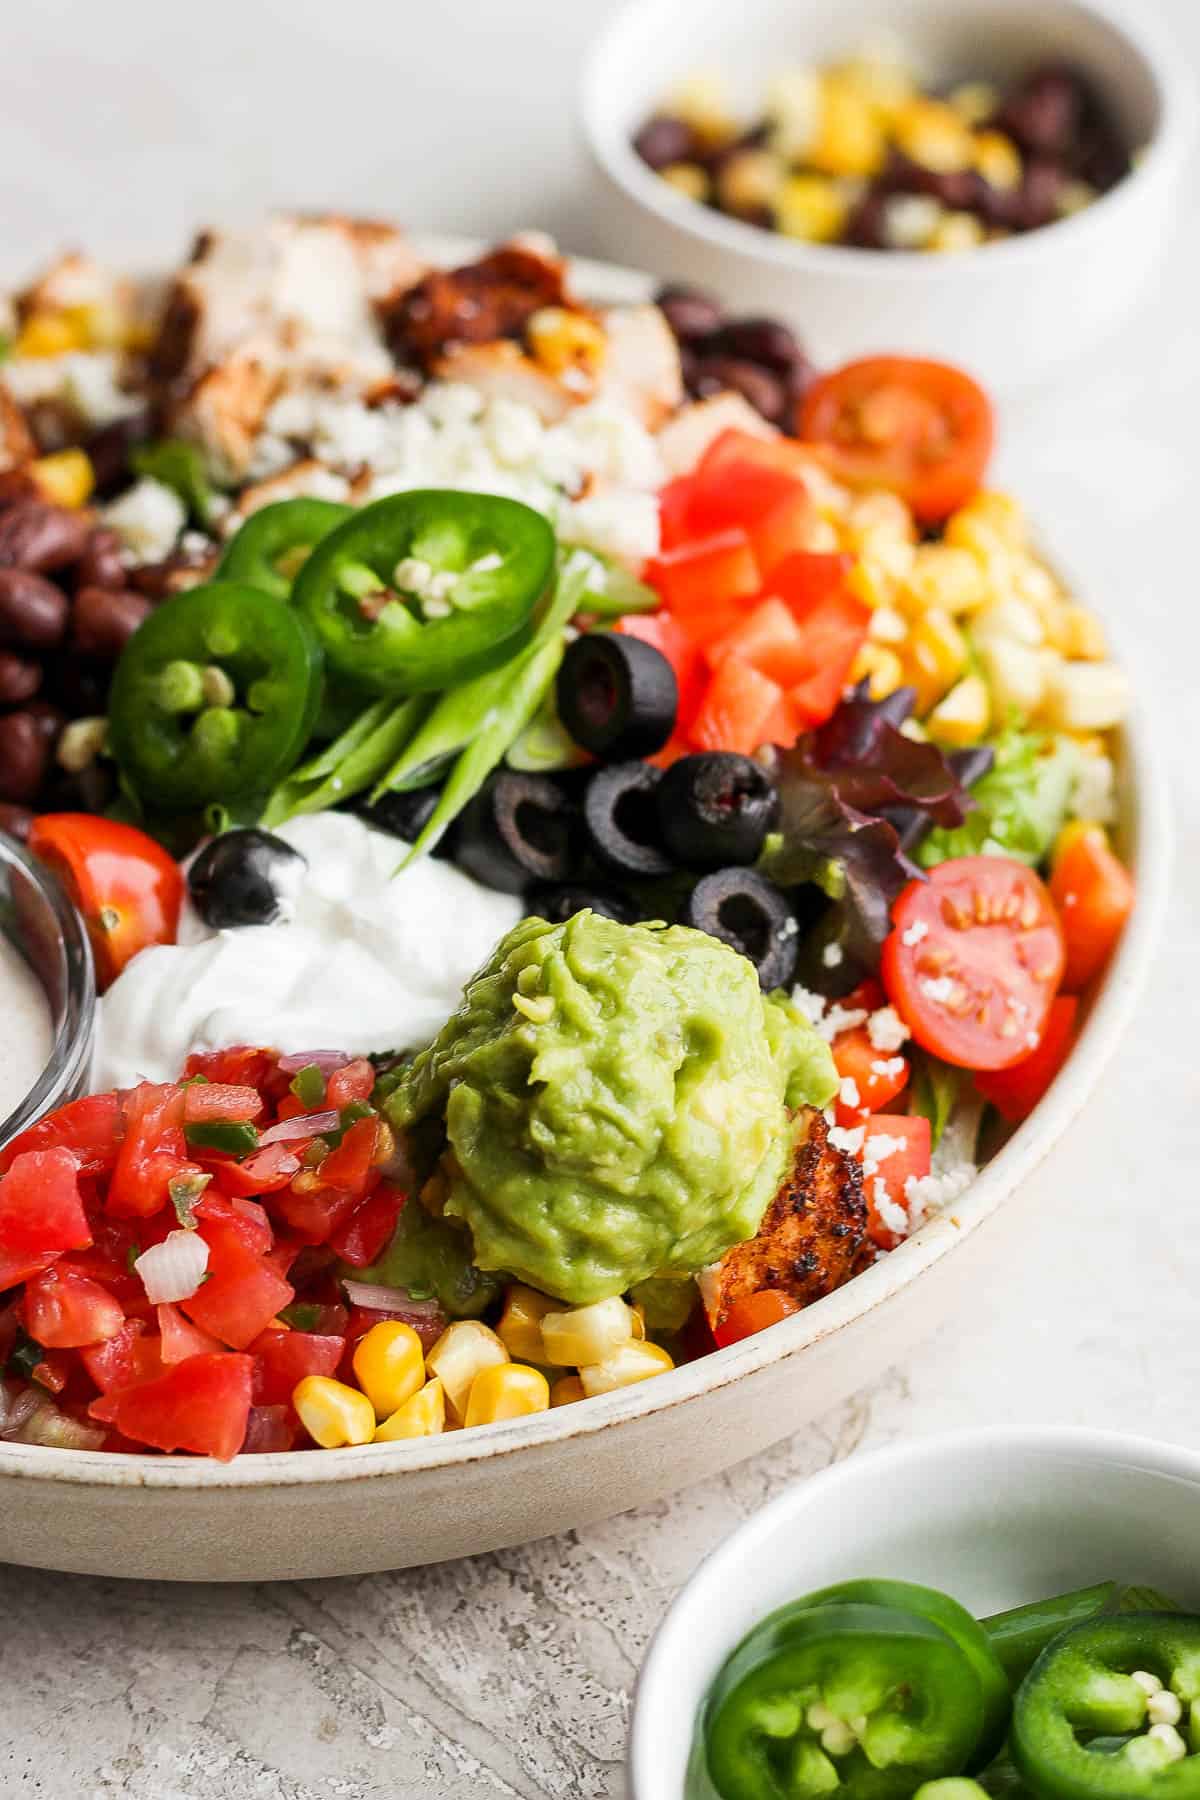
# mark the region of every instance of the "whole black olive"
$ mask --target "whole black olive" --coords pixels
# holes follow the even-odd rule
[[[679,759],[665,772],[656,794],[662,838],[669,851],[681,865],[699,869],[712,869],[755,862],[778,813],[778,796],[774,784],[761,766],[747,756],[728,752],[695,753]]]
[[[725,868],[700,878],[680,913],[680,922],[711,934],[747,957],[754,966],[764,992],[790,985],[795,976],[799,947],[799,931],[796,918],[782,892],[758,872],[744,868]]]
[[[639,761],[615,764],[592,775],[584,796],[584,818],[590,842],[598,858],[608,867],[624,875],[652,877],[669,873],[673,865],[664,848],[655,797],[662,772],[651,764]]]
[[[537,884],[526,893],[526,904],[531,914],[544,918],[553,923],[561,923],[584,909],[627,925],[636,922],[640,915],[639,909],[629,895],[619,888],[578,882],[561,884]]]
[[[213,838],[194,858],[187,876],[192,901],[204,921],[214,929],[270,924],[281,915],[286,900],[302,878],[308,861],[281,838],[257,828],[236,828]]]
[[[465,810],[459,822],[454,861],[483,885],[505,892],[520,894],[534,881],[561,882],[569,872],[573,861],[576,814],[564,791],[551,777],[505,770],[491,777]]]
[[[679,696],[675,672],[665,656],[652,645],[634,637],[605,632],[582,635],[567,648],[558,674],[556,692],[560,719],[574,741],[595,754],[620,761],[653,754],[666,744],[675,726]]]

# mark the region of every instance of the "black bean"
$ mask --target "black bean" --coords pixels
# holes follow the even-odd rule
[[[27,842],[34,820],[34,813],[24,806],[2,803],[0,807],[0,830],[21,842]]]
[[[115,421],[97,431],[86,440],[85,446],[94,470],[97,494],[102,498],[110,497],[130,479],[130,455],[133,449],[145,442],[153,435],[153,420],[149,411],[144,410]]]
[[[788,376],[797,363],[804,361],[804,353],[793,331],[785,323],[769,317],[747,317],[730,321],[717,335],[713,349],[732,357],[754,363],[776,374]]]
[[[0,651],[0,705],[12,706],[21,704],[31,699],[37,694],[42,682],[42,666],[37,660],[12,651]]]
[[[25,648],[48,649],[58,644],[65,633],[69,610],[67,597],[57,585],[40,575],[23,569],[0,566],[0,642]]]
[[[36,716],[28,709],[0,715],[0,800],[22,805],[35,799],[42,785],[50,761],[51,745]]]
[[[1047,64],[1033,70],[1022,80],[1003,102],[994,122],[998,129],[1006,132],[1027,153],[1061,157],[1069,150],[1080,126],[1087,102],[1086,88],[1074,70],[1057,64]]]
[[[81,588],[77,594],[72,616],[71,642],[74,647],[86,654],[115,660],[138,627],[153,608],[153,603],[143,595],[135,592],[88,586]]]
[[[659,290],[657,302],[678,341],[685,346],[713,336],[723,325],[725,316],[723,307],[716,297],[700,289],[677,284],[669,284]]]
[[[638,132],[633,141],[634,148],[643,161],[654,170],[660,170],[673,164],[693,159],[696,151],[695,133],[685,121],[669,115],[656,115],[647,121]]]
[[[54,571],[78,562],[85,552],[92,527],[90,518],[84,513],[32,499],[17,501],[0,512],[0,569],[14,569],[43,573]]]
[[[782,424],[788,415],[789,405],[787,388],[778,375],[750,361],[722,355],[704,357],[697,362],[692,390],[698,398],[706,398],[726,390],[737,392],[763,417],[773,424]]]
[[[98,526],[91,534],[87,547],[76,571],[78,586],[117,589],[125,587],[126,575],[120,539],[114,531]]]

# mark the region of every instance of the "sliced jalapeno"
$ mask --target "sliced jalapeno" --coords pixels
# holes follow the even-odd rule
[[[320,698],[320,653],[306,620],[284,602],[247,585],[221,581],[178,594],[150,614],[130,640],[117,666],[110,697],[109,732],[113,752],[127,781],[151,811],[167,811],[229,801],[243,794],[267,791],[295,763],[308,740]]]
[[[546,517],[508,498],[455,491],[419,490],[388,497],[358,511],[318,544],[298,575],[293,598],[314,626],[333,671],[378,693],[403,694],[441,689],[507,660],[530,634],[534,610],[555,570],[555,535]]]
[[[217,579],[242,581],[283,600],[289,599],[296,577],[316,545],[355,513],[350,505],[313,497],[298,497],[262,507],[248,517],[229,542],[217,570]]]
[[[784,1608],[752,1631],[721,1669],[707,1702],[704,1729],[709,1777],[722,1800],[908,1800],[920,1783],[960,1772],[977,1746],[984,1718],[983,1695],[975,1668],[956,1642],[931,1621],[887,1606],[830,1604]]]
[[[1200,1800],[1200,1618],[1170,1613],[1130,1613],[1093,1619],[1057,1637],[1041,1655],[1016,1696],[1011,1744],[1013,1761],[1031,1789],[1043,1800]]]

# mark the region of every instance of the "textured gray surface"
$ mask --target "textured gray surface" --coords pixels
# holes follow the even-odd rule
[[[1027,1257],[1020,1279],[966,1296],[959,1318],[899,1371],[802,1438],[676,1500],[561,1539],[425,1572],[258,1589],[153,1587],[0,1568],[0,1795],[70,1800],[481,1800],[494,1795],[594,1800],[618,1794],[631,1686],[648,1638],[674,1592],[706,1551],[771,1492],[860,1445],[991,1421],[1059,1421],[1118,1427],[1200,1444],[1200,1418],[1179,1400],[1200,1390],[1195,1298],[1200,1285],[1195,1179],[1200,1090],[1194,1051],[1200,884],[1196,421],[1200,414],[1200,340],[1194,331],[1196,174],[1166,280],[1122,344],[1006,425],[1005,467],[1052,540],[1118,623],[1140,691],[1153,696],[1174,789],[1179,845],[1172,917],[1150,988],[1103,1090],[1038,1176],[1027,1207]],[[234,156],[202,183],[191,146],[132,167],[135,146],[155,137],[181,71],[255,60],[231,0],[171,20],[205,38],[195,46],[136,29],[151,9],[123,0],[87,14],[51,3],[19,22],[29,57],[9,57],[0,80],[0,170],[20,170],[20,190],[5,194],[6,244],[42,248],[98,219],[140,252],[170,251],[184,222],[232,196]],[[412,4],[385,13],[429,69],[398,130],[410,152],[425,120],[432,139],[458,69],[477,109],[447,159],[410,161],[412,193],[379,175],[397,150],[368,156],[362,139],[358,93],[340,82],[320,130],[335,172],[324,186],[286,156],[247,155],[240,209],[277,195],[354,200],[465,229],[537,217],[542,194],[560,227],[573,221],[564,98],[575,48],[604,8],[528,0],[488,8],[485,35],[470,35],[482,1],[452,0],[434,27],[414,28]],[[235,145],[270,138],[261,110],[283,121],[288,83],[228,90],[224,108]],[[530,157],[513,136],[511,92],[541,17],[536,104],[528,99]],[[92,106],[93,68],[114,16],[124,29],[99,111]],[[314,3],[288,11],[294,54],[312,61]],[[1188,0],[1168,9],[1200,63],[1200,22]],[[485,188],[466,189],[459,174],[485,145]],[[357,42],[386,11],[365,1],[354,9]],[[254,32],[281,29],[282,7],[252,8]],[[11,88],[26,59],[38,71],[37,97]],[[199,116],[199,89],[172,119],[185,132]],[[89,133],[116,139],[107,162]],[[586,249],[586,218],[566,234]]]

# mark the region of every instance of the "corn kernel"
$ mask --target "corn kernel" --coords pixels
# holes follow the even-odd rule
[[[366,1395],[334,1379],[322,1376],[306,1376],[293,1389],[292,1403],[306,1430],[318,1445],[326,1449],[369,1443],[375,1435],[376,1422],[374,1409]]]
[[[375,1442],[391,1442],[409,1438],[439,1435],[446,1429],[444,1385],[436,1378],[427,1382],[382,1423],[378,1425],[375,1435]]]
[[[1024,549],[1027,543],[1027,530],[1024,512],[1020,502],[1013,496],[998,490],[986,490],[977,494],[948,519],[944,534],[946,543],[959,543],[967,549],[992,548],[998,541],[1011,549]]]
[[[987,584],[979,559],[963,548],[941,543],[917,545],[911,568],[903,587],[903,598],[917,609],[923,611],[931,607],[939,608],[955,616],[971,612],[983,604],[988,596]]]
[[[817,130],[808,151],[808,159],[813,167],[826,174],[869,177],[877,173],[884,163],[887,148],[885,132],[867,96],[856,83],[834,73],[821,77]]]
[[[567,368],[578,368],[590,375],[596,374],[602,366],[607,348],[607,339],[598,324],[585,314],[562,307],[546,307],[535,312],[527,322],[526,333],[534,358],[552,374],[562,374]]]
[[[900,193],[888,197],[884,202],[882,218],[882,235],[887,247],[897,250],[929,250],[946,214],[939,200],[929,195]]]
[[[912,161],[939,173],[957,172],[971,168],[974,145],[972,135],[956,111],[945,103],[925,96],[918,96],[901,108],[893,122],[893,132],[898,146]]]
[[[587,1397],[582,1384],[577,1375],[560,1377],[550,1388],[550,1404],[552,1408],[575,1403]]]
[[[868,679],[870,699],[881,700],[904,684],[904,671],[900,659],[894,651],[876,643],[868,642],[861,646],[851,667],[849,680],[855,684]]]
[[[895,593],[895,579],[881,564],[878,559],[867,555],[858,555],[846,578],[849,591],[871,609],[890,609]]]
[[[580,1367],[579,1378],[585,1395],[589,1397],[619,1389],[671,1370],[675,1365],[669,1353],[660,1346],[651,1342],[636,1343],[630,1342],[616,1349],[602,1360]]]
[[[1000,104],[999,92],[988,83],[980,82],[962,83],[948,95],[948,103],[962,121],[969,127],[979,126],[996,114]]]
[[[830,177],[818,174],[802,173],[789,177],[781,186],[774,200],[774,211],[777,228],[786,235],[802,241],[829,242],[839,238],[845,225],[849,208],[845,194]]]
[[[986,231],[979,219],[972,212],[944,212],[928,241],[927,248],[933,252],[950,254],[977,247],[986,240]]]
[[[733,139],[737,134],[737,123],[730,106],[726,83],[720,71],[697,71],[679,84],[670,97],[667,109],[670,114],[686,123],[707,146],[714,148]]]
[[[845,526],[849,541],[855,547],[877,554],[897,543],[911,545],[916,535],[911,512],[906,504],[898,495],[882,489],[853,496],[846,511]]]
[[[514,1363],[484,1368],[476,1377],[470,1391],[464,1423],[469,1428],[524,1416],[547,1410],[550,1403],[548,1382],[541,1370]]]
[[[964,747],[978,741],[987,730],[990,720],[990,707],[988,691],[984,681],[978,675],[967,675],[957,682],[924,720],[930,737],[941,744],[953,747]]]
[[[558,1302],[522,1284],[514,1284],[507,1289],[504,1310],[495,1330],[514,1361],[540,1363],[547,1359],[540,1325],[547,1313],[558,1310]]]
[[[870,638],[879,644],[895,646],[903,643],[907,637],[909,626],[902,613],[890,605],[878,605],[872,613],[868,628]]]
[[[421,1389],[425,1381],[424,1352],[419,1336],[411,1326],[399,1321],[384,1321],[370,1328],[355,1348],[352,1361],[353,1370],[361,1388],[370,1400],[379,1421],[388,1418]]]
[[[71,448],[38,458],[30,466],[29,471],[44,499],[55,505],[77,509],[85,504],[94,489],[95,481],[93,466],[86,452],[78,448]]]
[[[1096,731],[1108,729],[1122,722],[1128,706],[1129,692],[1127,676],[1119,666],[1105,662],[1060,663],[1047,676],[1043,713],[1052,726],[1071,731]]]
[[[1012,642],[1034,648],[1040,647],[1045,642],[1045,628],[1039,611],[1027,601],[1012,593],[995,596],[974,616],[971,627],[973,639],[978,643],[989,641]]]
[[[865,47],[860,54],[834,66],[831,72],[844,79],[859,91],[882,120],[888,122],[911,100],[916,90],[913,74],[897,53],[898,46],[888,42]]]
[[[968,664],[968,647],[964,636],[948,613],[938,608],[928,608],[915,624],[906,646],[906,672],[917,690],[917,711],[922,717],[965,672]]]
[[[1087,608],[1072,601],[1061,608],[1062,640],[1058,646],[1069,659],[1099,662],[1106,660],[1108,653],[1106,634],[1100,619]]]
[[[458,1422],[464,1417],[472,1384],[483,1368],[509,1363],[508,1352],[497,1334],[477,1320],[462,1320],[451,1324],[441,1335],[428,1354],[426,1364],[429,1374],[441,1380],[452,1417]]]
[[[1064,181],[1059,191],[1057,202],[1057,211],[1060,218],[1070,217],[1091,205],[1098,197],[1098,191],[1086,181]]]
[[[541,1322],[546,1359],[550,1364],[569,1367],[599,1362],[633,1338],[633,1317],[631,1308],[617,1296],[585,1306],[546,1314]]]
[[[974,139],[974,167],[993,188],[1002,191],[1012,191],[1021,184],[1023,169],[1021,155],[1011,138],[999,130],[987,130],[978,133]]]
[[[1009,638],[997,638],[977,641],[976,648],[991,694],[997,714],[1002,717],[1011,709],[1030,715],[1040,709],[1046,686],[1047,664],[1042,650]]]
[[[767,92],[766,111],[771,124],[770,145],[785,162],[794,164],[805,161],[819,129],[821,110],[821,83],[816,71],[808,65],[781,70],[773,79]]]
[[[131,322],[126,312],[107,301],[98,301],[68,309],[67,316],[79,332],[83,343],[90,349],[121,349],[128,343]]]
[[[723,209],[734,214],[755,215],[774,205],[786,176],[786,166],[775,153],[766,149],[745,149],[728,156],[721,164],[716,176],[717,197]]]
[[[660,177],[686,198],[699,203],[705,203],[710,197],[710,180],[706,171],[698,164],[683,162],[668,165],[659,171]]]
[[[13,346],[13,357],[51,357],[86,348],[86,339],[78,321],[61,312],[44,312],[31,315],[22,327]]]

